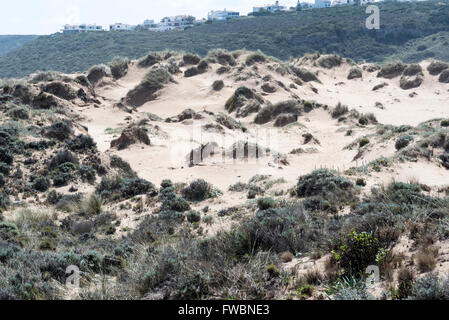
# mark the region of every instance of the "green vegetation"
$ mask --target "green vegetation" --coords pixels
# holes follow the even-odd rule
[[[0,35],[0,57],[5,55],[29,43],[39,37],[36,35]]]
[[[157,68],[149,71],[140,84],[136,86],[133,90],[129,91],[126,97],[126,102],[133,106],[140,106],[146,102],[154,98],[154,94],[159,90],[163,88],[166,83],[167,85],[170,81],[174,81],[172,77],[168,70],[164,68]]]
[[[440,5],[435,1],[412,3],[379,3],[382,14],[381,30],[369,30],[365,28],[366,12],[363,6],[349,6],[335,7],[324,10],[312,10],[264,15],[256,17],[244,17],[224,22],[216,22],[190,28],[182,32],[175,31],[162,33],[142,31],[91,33],[69,35],[57,34],[49,36],[42,36],[14,51],[0,58],[0,77],[18,77],[27,75],[38,70],[46,71],[53,70],[64,72],[83,71],[96,64],[106,63],[117,56],[127,57],[131,59],[142,57],[151,51],[178,50],[206,56],[208,51],[218,48],[230,50],[239,50],[243,48],[250,50],[260,50],[265,54],[285,60],[292,56],[297,56],[316,51],[348,57],[356,61],[365,60],[375,62],[392,61],[396,59],[409,63],[431,58],[448,61],[447,37],[449,6]]]

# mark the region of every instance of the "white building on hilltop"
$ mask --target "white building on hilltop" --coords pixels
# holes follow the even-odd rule
[[[115,24],[110,25],[110,31],[128,31],[136,29],[134,28],[136,27],[128,24],[119,23],[115,23]]]
[[[253,13],[258,13],[262,12],[267,11],[272,13],[280,11],[284,11],[288,10],[288,8],[279,4],[279,0],[274,3],[276,4],[263,6],[253,7]]]
[[[178,15],[176,16],[163,18],[159,24],[154,28],[152,28],[152,30],[157,31],[165,31],[170,30],[183,29],[187,27],[193,26],[196,20],[196,18],[192,16],[188,15]]]
[[[62,32],[65,34],[82,33],[87,32],[104,31],[102,26],[98,26],[95,24],[82,24],[78,25],[64,25]]]
[[[225,9],[222,11],[218,10],[216,11],[212,11],[208,13],[208,20],[213,21],[223,21],[234,18],[238,18],[240,15],[240,13],[238,12],[232,11],[228,11]]]

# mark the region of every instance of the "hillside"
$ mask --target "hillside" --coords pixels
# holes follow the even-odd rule
[[[33,35],[0,35],[0,57],[15,50],[32,41],[38,37],[39,36]]]
[[[88,73],[60,74],[53,72],[33,74],[19,81],[0,81],[0,299],[107,299],[190,300],[333,299],[337,300],[366,299],[449,299],[449,120],[447,114],[449,63],[422,61],[414,65],[398,63],[382,67],[333,55],[312,54],[282,62],[256,52],[214,50],[206,58],[177,52],[153,52],[138,60],[119,59],[107,66],[93,66]],[[68,265],[80,269],[80,287],[65,286]],[[367,286],[365,269],[374,265],[380,269],[378,282]]]
[[[19,77],[27,75],[38,70],[55,70],[63,72],[82,71],[95,64],[109,62],[115,55],[136,58],[149,52],[169,49],[186,51],[204,55],[211,49],[220,48],[235,50],[243,48],[250,50],[260,50],[267,54],[283,59],[315,51],[340,54],[358,61],[384,62],[394,55],[403,52],[405,47],[411,53],[418,50],[412,41],[430,36],[436,33],[449,30],[449,6],[436,2],[420,2],[418,3],[387,3],[379,4],[381,11],[381,30],[368,30],[365,26],[366,15],[364,7],[352,6],[313,10],[256,17],[246,17],[226,22],[219,22],[195,27],[181,32],[177,31],[160,33],[148,32],[112,32],[69,35],[58,34],[41,37],[0,59],[0,77]],[[425,58],[447,59],[448,44],[444,43],[427,50]]]

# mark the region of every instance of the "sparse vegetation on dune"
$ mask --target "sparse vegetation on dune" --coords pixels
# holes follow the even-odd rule
[[[155,94],[167,84],[173,80],[171,75],[166,68],[157,68],[149,71],[140,84],[132,90],[128,92],[125,101],[129,104],[136,107],[140,106],[146,102],[151,100],[155,98]]]
[[[353,101],[333,99],[332,105],[319,102],[327,89],[344,100],[345,85],[356,87],[367,79],[397,84],[424,76],[436,83],[446,69],[437,64],[424,71],[421,64],[403,64],[380,67],[354,62],[334,54],[311,54],[283,63],[261,52],[216,50],[203,57],[194,53],[152,52],[136,62],[118,58],[107,65],[95,66],[84,75],[39,74],[25,79],[23,83],[7,81],[0,91],[0,298],[17,299],[191,299],[196,300],[219,299],[448,299],[447,280],[443,275],[448,266],[445,255],[449,241],[449,191],[443,180],[449,168],[449,119],[432,119],[417,125],[389,125],[377,122],[388,117],[398,91],[404,100],[414,98],[393,85],[373,93],[368,83],[368,93],[384,98],[381,103],[357,106]],[[65,289],[66,267],[74,264],[82,271],[80,292]],[[380,280],[374,291],[367,283],[366,268],[372,266],[380,267]],[[201,139],[184,133],[197,125],[203,130]],[[267,132],[279,141],[252,140]],[[172,133],[181,128],[181,143],[174,142]],[[179,147],[182,156],[170,154],[172,146]],[[416,100],[428,96],[423,85]],[[411,172],[419,177],[411,181],[404,180]],[[429,177],[415,173],[422,166]],[[394,80],[376,79],[376,73]],[[183,95],[171,97],[178,89]],[[439,99],[447,93],[438,91]]]

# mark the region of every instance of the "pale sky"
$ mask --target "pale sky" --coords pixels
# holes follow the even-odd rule
[[[5,0],[0,4],[0,34],[51,34],[59,31],[64,24],[95,23],[104,27],[116,22],[120,22],[134,25],[141,23],[146,19],[153,19],[158,22],[162,17],[182,14],[190,14],[198,18],[205,18],[210,10],[219,10],[226,9],[239,11],[243,16],[252,11],[253,6],[275,3],[276,0],[164,0],[34,0]],[[297,0],[280,0],[280,4],[288,7],[296,5]]]

